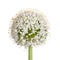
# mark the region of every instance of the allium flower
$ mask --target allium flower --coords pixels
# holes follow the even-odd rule
[[[12,38],[16,41],[18,45],[28,46],[33,45],[31,46],[36,45],[43,43],[46,39],[48,31],[47,29],[47,25],[46,18],[40,13],[34,10],[26,10],[19,12],[19,14],[13,19],[13,23],[11,29],[11,34]]]
[[[11,35],[14,40],[15,40],[18,45],[24,46],[28,46],[28,47],[42,44],[46,39],[48,32],[48,28],[46,18],[43,14],[42,16],[42,13],[38,11],[29,9],[28,10],[24,10],[19,12],[19,14],[17,14],[17,16],[12,19],[13,21],[12,25],[11,26]],[[31,60],[30,57],[29,59]],[[30,53],[31,53],[31,52],[30,51]]]

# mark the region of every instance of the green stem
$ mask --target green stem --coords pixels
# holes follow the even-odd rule
[[[28,51],[28,60],[32,60],[32,46],[29,46]]]

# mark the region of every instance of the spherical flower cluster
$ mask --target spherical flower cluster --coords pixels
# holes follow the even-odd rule
[[[19,12],[19,14],[16,14],[18,15],[14,18],[13,19],[11,27],[11,35],[12,37],[18,45],[24,46],[28,46],[33,45],[31,46],[38,45],[39,45],[43,43],[46,39],[48,32],[48,28],[46,18],[43,16],[45,15],[43,15],[39,12],[35,10],[30,10],[32,9],[28,10],[24,10]]]

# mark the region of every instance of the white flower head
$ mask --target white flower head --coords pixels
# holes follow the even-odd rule
[[[48,27],[46,18],[43,14],[36,10],[28,9],[24,10],[23,10],[18,13],[20,14],[17,14],[17,16],[13,18],[12,25],[11,26],[11,30],[10,28],[11,32],[11,36],[15,41],[18,45],[24,46],[28,46],[32,45],[32,46],[41,44],[45,41],[48,34]]]

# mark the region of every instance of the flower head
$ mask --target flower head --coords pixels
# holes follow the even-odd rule
[[[40,12],[33,10],[24,10],[20,12],[19,11],[19,15],[18,13],[17,15],[13,20],[13,22],[11,26],[11,35],[12,37],[18,45],[27,46],[33,45],[31,46],[42,44],[46,39],[48,32],[48,28],[47,24],[46,19],[44,16],[44,14],[43,16]]]

